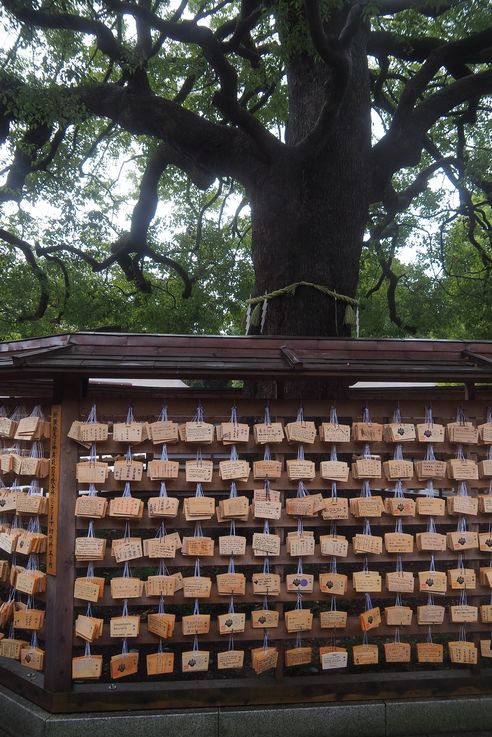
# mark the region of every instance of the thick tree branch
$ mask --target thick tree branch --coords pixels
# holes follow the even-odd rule
[[[17,317],[21,322],[25,322],[42,318],[46,312],[49,302],[50,293],[49,282],[47,275],[39,265],[35,257],[33,248],[29,243],[0,227],[0,239],[14,248],[22,252],[26,262],[30,268],[38,283],[40,292],[36,308],[32,313],[23,312]]]
[[[432,18],[436,18],[443,14],[453,7],[458,5],[465,0],[441,0],[439,3],[434,0],[382,0],[379,4],[378,10],[380,15],[391,15],[408,10],[413,10],[421,14]]]

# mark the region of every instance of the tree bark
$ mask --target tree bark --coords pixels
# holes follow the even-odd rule
[[[364,28],[352,43],[351,56],[352,72],[349,86],[338,110],[330,124],[330,133],[323,147],[303,148],[302,140],[313,129],[332,85],[331,71],[319,61],[305,54],[300,55],[290,62],[288,69],[289,107],[290,115],[286,138],[289,145],[267,170],[262,168],[250,189],[252,216],[252,254],[256,277],[256,297],[300,281],[306,281],[325,286],[349,297],[355,297],[357,286],[364,230],[367,221],[371,186],[371,144],[369,84]],[[299,287],[295,294],[277,297],[269,301],[263,333],[281,335],[350,335],[350,328],[344,325],[345,304],[308,287]]]

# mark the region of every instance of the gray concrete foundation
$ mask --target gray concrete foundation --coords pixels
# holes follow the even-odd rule
[[[454,698],[450,699],[419,699],[384,701],[256,707],[236,707],[181,710],[62,714],[52,714],[34,705],[7,689],[0,687],[0,737],[158,737],[180,735],[184,737],[421,737],[425,735],[484,737],[492,734],[492,696]]]

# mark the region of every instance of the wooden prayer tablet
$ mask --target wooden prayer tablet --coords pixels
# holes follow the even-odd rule
[[[7,582],[9,579],[10,569],[10,565],[8,561],[4,560],[0,560],[0,582]]]
[[[194,651],[182,652],[182,672],[184,673],[208,671],[209,665],[209,659],[210,655],[209,651],[199,651]]]
[[[95,603],[103,598],[105,581],[104,577],[79,577],[75,579],[74,586],[74,598]]]
[[[193,576],[191,577],[183,577],[183,596],[186,598],[209,598],[210,596],[212,582],[211,577]]]
[[[280,491],[270,488],[266,489],[265,487],[262,488],[255,488],[253,494],[253,502],[262,501],[273,501],[277,502],[281,501],[281,495]]]
[[[384,504],[381,496],[372,496],[368,497],[350,497],[350,510],[355,517],[381,517],[384,510]]]
[[[429,593],[437,595],[444,595],[447,590],[447,580],[446,573],[439,571],[431,571],[427,570],[418,572],[419,586],[419,592]]]
[[[382,591],[382,584],[381,575],[376,571],[357,571],[352,574],[353,587],[357,593],[377,593]]]
[[[227,651],[217,652],[217,666],[218,670],[235,669],[242,668],[244,664],[244,651],[236,650],[225,650]]]
[[[445,551],[447,542],[446,535],[438,533],[425,532],[416,534],[416,546],[419,551]]]
[[[315,423],[311,421],[303,421],[301,422],[297,421],[295,422],[287,423],[285,427],[285,432],[288,442],[296,442],[304,444],[313,444],[315,441],[317,432],[316,431]]]
[[[414,549],[414,540],[413,535],[406,533],[391,532],[384,534],[384,544],[386,552],[391,553],[412,553]]]
[[[416,425],[417,438],[418,442],[425,443],[437,443],[444,442],[445,438],[445,429],[443,425],[432,423],[420,423]]]
[[[445,513],[445,501],[446,500],[434,497],[419,497],[416,501],[416,511],[418,515],[427,516],[443,516]]]
[[[16,511],[16,503],[17,497],[20,492],[14,492],[9,489],[0,489],[0,513]]]
[[[174,668],[174,652],[157,652],[146,655],[146,668],[148,677],[149,676],[173,673]]]
[[[219,508],[221,516],[224,520],[231,519],[243,519],[247,520],[249,515],[249,499],[245,496],[237,496],[219,501]]]
[[[142,539],[137,537],[132,537],[128,538],[123,538],[112,540],[112,553],[117,563],[123,563],[127,561],[139,559],[143,556]]]
[[[392,642],[384,644],[385,661],[389,663],[402,662],[407,663],[411,661],[411,647],[409,643],[397,642]]]
[[[388,460],[383,463],[384,472],[387,479],[398,479],[407,480],[413,478],[414,470],[413,462],[408,460]]]
[[[322,670],[329,670],[348,667],[348,653],[347,648],[331,646],[325,646],[319,648],[320,659]]]
[[[381,478],[382,472],[382,467],[381,460],[376,458],[360,458],[351,464],[352,475],[354,479],[377,479]]]
[[[92,643],[102,635],[103,631],[103,619],[88,616],[79,614],[75,621],[75,635],[87,642]]]
[[[419,642],[416,643],[417,655],[417,661],[420,663],[443,663],[443,645],[437,643]]]
[[[481,585],[488,586],[492,588],[492,567],[480,567],[479,572],[479,580]]]
[[[455,495],[447,498],[447,508],[449,514],[458,516],[467,515],[476,516],[478,512],[478,499],[467,495]]]
[[[46,543],[47,537],[42,533],[29,532],[29,531],[20,529],[20,533],[16,538],[15,552],[25,555],[36,554],[40,554],[46,552]]]
[[[348,519],[348,499],[343,497],[329,497],[323,499],[323,503],[322,516],[324,520]]]
[[[471,642],[461,641],[450,641],[448,644],[449,655],[451,663],[471,665],[476,665],[478,658],[478,650],[475,644]]]
[[[462,532],[455,531],[453,532],[448,532],[446,536],[448,549],[454,551],[478,549],[479,545],[479,537],[477,533],[472,531]],[[492,536],[487,534],[487,537],[492,540]]]
[[[314,574],[301,574],[295,573],[295,574],[286,574],[286,589],[288,592],[292,591],[304,593],[312,593],[314,586]]]
[[[143,593],[144,583],[141,579],[134,577],[127,577],[124,576],[120,577],[115,577],[111,579],[110,584],[111,597],[114,599],[140,598]]]
[[[274,647],[259,647],[251,649],[251,664],[254,671],[258,675],[271,669],[276,668],[278,660],[278,649]]]
[[[126,616],[110,617],[110,636],[115,638],[119,637],[124,638],[138,636],[140,629],[140,615],[128,615]]]
[[[32,495],[20,493],[16,495],[16,510],[17,514],[28,514],[33,516],[38,515],[45,515],[47,512],[48,498],[38,494]]]
[[[244,482],[248,481],[251,469],[249,462],[242,460],[227,460],[219,462],[219,472],[221,479],[225,481],[236,480]]]
[[[179,462],[159,459],[153,459],[147,463],[147,477],[151,480],[166,480],[177,479],[179,475]]]
[[[394,497],[385,499],[385,511],[395,517],[403,517],[405,516],[414,517],[416,512],[416,502],[412,499],[404,497]]]
[[[211,423],[190,421],[185,423],[184,430],[184,441],[188,443],[201,444],[211,444],[214,439],[215,427]]]
[[[20,466],[16,469],[14,465],[14,472],[21,476],[33,476],[39,478],[45,478],[49,472],[49,459],[30,456],[21,456]]]
[[[107,441],[109,428],[108,424],[97,422],[93,423],[87,422],[74,421],[67,436],[86,447],[90,447],[92,443]]]
[[[350,425],[343,425],[336,423],[323,422],[319,428],[320,439],[324,442],[333,444],[346,443],[350,442],[351,436],[351,430]]]
[[[244,423],[223,422],[216,428],[217,440],[221,441],[225,446],[240,443],[248,443],[249,441],[250,429],[248,424]]]
[[[253,610],[251,613],[251,625],[253,629],[265,628],[274,628],[278,627],[279,621],[279,612],[275,610],[267,610],[264,609],[260,610]]]
[[[253,429],[255,442],[260,445],[281,443],[284,439],[284,432],[282,424],[279,422],[274,422],[270,424],[260,423],[254,425]]]
[[[447,573],[449,584],[451,589],[464,590],[462,589],[471,590],[476,589],[476,574],[474,569],[464,568],[458,568],[454,569],[448,569]]]
[[[430,605],[417,606],[417,621],[419,625],[432,625],[436,624],[438,625],[442,624],[444,620],[445,608],[444,606],[428,604]]]
[[[474,480],[478,479],[478,466],[476,462],[472,460],[465,460],[456,458],[448,461],[447,464],[447,474],[450,479],[457,480]]]
[[[349,464],[343,461],[333,460],[328,461],[322,461],[320,465],[320,470],[321,478],[329,480],[344,482],[348,481],[349,473]]]
[[[478,535],[479,547],[480,551],[485,552],[492,552],[492,534],[488,532],[483,532]]]
[[[375,607],[361,613],[359,616],[359,623],[362,631],[368,631],[377,628],[381,623],[381,613],[379,607]]]
[[[381,442],[383,438],[383,425],[378,423],[353,422],[352,427],[353,440],[367,443],[374,442]]]
[[[177,516],[179,507],[179,498],[164,496],[166,497],[153,497],[148,499],[147,506],[148,514],[149,518],[156,518],[160,517],[167,518],[174,518]]]
[[[332,611],[324,611],[320,612],[320,627],[324,629],[342,629],[346,628],[347,622],[347,611],[330,610]]]
[[[20,663],[24,666],[38,671],[42,671],[44,667],[44,650],[38,647],[28,646],[21,648],[20,654]]]
[[[112,428],[113,432],[113,441],[118,442],[123,442],[129,444],[138,443],[142,442],[148,438],[148,428],[147,423],[139,422],[133,422],[129,423],[114,423]]]
[[[330,556],[347,557],[348,551],[348,541],[346,537],[342,535],[322,535],[319,540],[320,542],[320,554],[326,556]]]
[[[15,611],[13,619],[13,624],[16,629],[23,629],[35,631],[39,631],[44,626],[45,614],[45,610],[30,608],[32,609],[22,609]]]
[[[14,638],[6,638],[0,640],[0,656],[15,660],[20,660],[21,652],[22,648],[29,646],[27,642],[23,640]]]
[[[204,536],[198,536],[194,537],[183,537],[183,541],[182,554],[197,557],[210,557],[214,555],[214,541],[212,538]]]
[[[76,537],[75,544],[75,557],[77,561],[85,561],[104,560],[106,549],[106,538],[86,537]]]
[[[343,596],[347,590],[347,577],[345,574],[333,573],[319,573],[319,579],[320,591],[323,593],[328,593],[332,595]]]
[[[492,460],[487,459],[479,462],[478,467],[479,478],[492,478]]]
[[[210,624],[211,618],[210,614],[194,614],[183,616],[181,622],[183,635],[190,635],[207,634],[210,629]]]
[[[50,437],[50,423],[40,417],[29,416],[19,420],[15,430],[14,439],[19,440],[29,441],[46,439]]]
[[[30,595],[33,595],[37,593],[44,593],[46,590],[46,573],[38,570],[28,570],[18,566],[16,568],[16,573],[13,585],[16,591]]]
[[[376,664],[378,663],[379,655],[378,646],[374,644],[354,645],[352,649],[353,661],[353,665],[363,665]]]
[[[480,608],[480,621],[483,623],[492,623],[492,604],[487,604],[489,605],[481,605]]]
[[[407,626],[412,624],[413,612],[411,608],[407,606],[391,606],[384,609],[385,622],[387,626]]]
[[[303,497],[294,497],[286,499],[286,513],[289,515],[298,517],[309,516],[311,517],[315,515],[314,509],[314,499],[311,495]]]
[[[75,508],[75,517],[101,519],[106,516],[108,505],[108,501],[103,498],[95,496],[84,495],[77,498]]]
[[[211,483],[213,476],[213,461],[209,460],[188,460],[185,464],[185,478],[188,483]]]
[[[91,655],[89,656],[81,656],[72,658],[72,678],[75,680],[96,680],[100,678],[102,673],[103,655]]]
[[[293,557],[313,556],[315,552],[315,541],[313,532],[305,530],[304,532],[300,533],[293,531],[287,533],[286,548],[286,552]]]
[[[275,460],[262,460],[253,462],[253,475],[255,479],[277,479],[281,477],[282,471],[282,462]]]
[[[446,425],[446,430],[449,442],[461,444],[476,444],[478,441],[478,429],[470,422],[461,423],[453,422]]]
[[[245,613],[239,613],[235,612],[233,613],[220,614],[217,619],[219,628],[219,634],[230,634],[244,632],[245,628],[246,617]]]
[[[252,547],[256,555],[269,556],[276,556],[280,554],[280,537],[274,534],[254,533],[252,541]]]
[[[219,554],[226,556],[237,556],[244,555],[246,551],[246,537],[235,535],[219,536]]]
[[[287,473],[289,480],[311,479],[315,478],[315,466],[314,461],[294,459],[286,460]]]
[[[120,460],[115,460],[113,470],[114,479],[118,481],[141,481],[143,476],[143,462],[135,460],[118,459]]]
[[[105,483],[109,474],[109,468],[108,463],[100,461],[83,461],[76,464],[76,478],[79,483],[86,484],[92,483],[97,484]]]
[[[193,497],[188,497],[184,499],[184,507],[185,517],[187,521],[211,519],[215,511],[215,501],[213,497],[198,496]]]
[[[415,582],[414,573],[407,571],[393,571],[386,573],[386,588],[388,592],[401,593],[413,593],[415,588]]]
[[[300,647],[296,647],[285,650],[284,654],[285,658],[285,667],[292,667],[310,664],[312,660],[312,656],[313,652],[312,647],[302,646]]]
[[[156,421],[147,425],[149,437],[153,444],[168,444],[177,443],[179,439],[177,423],[170,421]]]
[[[415,425],[408,423],[390,423],[384,425],[383,431],[384,441],[389,442],[398,443],[411,442],[416,440],[416,434]]]
[[[486,513],[492,513],[492,495],[480,495],[476,498],[478,498],[479,507],[479,511]],[[0,494],[0,503],[1,501],[1,492]]]
[[[454,605],[450,607],[450,618],[453,623],[457,623],[478,622],[478,607],[469,605]]]
[[[125,654],[122,653],[111,657],[110,662],[110,671],[112,679],[116,680],[137,673],[138,669],[139,652],[130,652]]]
[[[173,636],[174,631],[176,615],[169,613],[149,613],[147,621],[147,626],[148,632],[155,634],[162,639],[167,639]]]
[[[286,628],[288,633],[304,631],[310,631],[312,627],[313,617],[310,609],[294,609],[289,611],[285,612],[284,616]]]
[[[257,573],[252,575],[253,591],[254,595],[267,595],[278,596],[280,593],[280,575],[273,573]]]
[[[17,426],[17,422],[6,417],[0,417],[0,437],[7,438],[14,438]]]
[[[169,559],[175,558],[176,552],[176,537],[169,535],[161,537],[156,537],[143,540],[143,555],[150,558]]]
[[[492,423],[487,422],[478,426],[479,443],[488,445],[492,444]]]
[[[156,596],[164,596],[168,597],[173,596],[176,590],[176,580],[174,576],[166,575],[156,575],[154,576],[149,576],[145,583],[145,595],[149,597]]]
[[[245,595],[245,591],[246,579],[244,573],[230,573],[226,572],[226,573],[217,574],[216,578],[218,595],[238,595],[242,596]]]
[[[414,461],[415,473],[419,480],[433,479],[437,480],[446,478],[447,465],[445,461],[433,460]]]
[[[130,496],[126,497],[117,497],[110,500],[109,509],[109,517],[120,517],[128,519],[135,518],[133,519],[138,519],[142,518],[144,510],[144,502],[140,499]]]
[[[11,529],[11,530],[0,533],[0,549],[3,550],[9,554],[13,554],[16,550],[17,541],[21,534],[21,529]]]
[[[271,501],[253,500],[253,516],[257,519],[266,519],[273,520],[280,519],[281,517],[282,506],[280,501]]]
[[[356,534],[352,539],[352,544],[354,553],[359,554],[374,554],[378,555],[382,553],[383,538],[379,536],[363,534]]]
[[[489,639],[483,639],[485,640],[480,640],[480,651],[481,657],[490,658],[492,658],[492,649],[491,645],[492,641]]]

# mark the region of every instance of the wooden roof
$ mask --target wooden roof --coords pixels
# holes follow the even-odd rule
[[[492,341],[483,341],[308,338],[257,336],[236,337],[224,336],[184,336],[176,335],[81,332],[0,343],[0,373],[3,379],[11,378],[47,377],[66,372],[92,377],[122,376],[172,378],[300,378],[396,381],[492,382]]]

